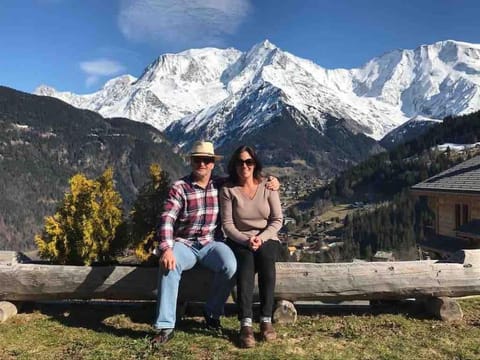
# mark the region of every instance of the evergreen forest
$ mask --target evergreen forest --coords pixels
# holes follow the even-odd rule
[[[416,244],[423,241],[425,228],[433,223],[434,216],[426,204],[426,199],[412,197],[409,191],[410,187],[480,153],[478,146],[467,148],[463,151],[454,151],[449,148],[441,152],[436,146],[446,143],[459,144],[474,144],[480,140],[480,111],[464,116],[448,117],[441,123],[434,125],[422,135],[410,141],[399,145],[393,149],[373,156],[339,175],[326,186],[319,189],[303,202],[294,212],[305,222],[309,220],[309,214],[315,214],[315,207],[328,201],[333,203],[346,202],[361,202],[375,205],[373,209],[357,211],[345,218],[343,230],[340,235],[345,244],[344,249],[345,261],[357,257],[368,259],[377,251],[393,251],[397,259],[413,259],[417,257]]]

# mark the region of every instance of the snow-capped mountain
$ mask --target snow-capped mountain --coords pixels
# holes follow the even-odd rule
[[[480,45],[447,40],[430,45],[423,45],[414,50],[396,50],[373,59],[361,68],[348,70],[342,69],[329,70],[281,50],[268,41],[255,45],[250,51],[243,53],[234,49],[223,50],[214,48],[194,49],[175,54],[162,55],[146,69],[139,79],[126,75],[108,81],[100,91],[86,95],[77,95],[67,92],[59,92],[43,85],[36,90],[37,94],[57,97],[75,106],[96,111],[107,117],[121,116],[148,123],[162,130],[177,121],[188,131],[214,119],[215,127],[225,114],[234,110],[237,104],[245,102],[245,98],[261,90],[265,95],[258,93],[251,110],[238,126],[245,128],[264,125],[281,108],[272,109],[278,100],[295,108],[305,115],[309,126],[321,131],[325,121],[325,114],[356,122],[359,130],[375,139],[379,139],[394,128],[417,116],[438,119],[448,115],[468,113],[480,109]],[[277,99],[264,99],[273,92],[279,95]],[[233,124],[223,124],[229,128]]]
[[[288,113],[289,119],[321,137],[325,137],[331,127],[341,124],[342,131],[352,135],[363,134],[377,141],[394,129],[412,119],[441,119],[449,115],[465,114],[480,109],[480,45],[448,40],[410,50],[395,50],[373,59],[359,69],[326,69],[308,60],[302,59],[280,49],[268,41],[257,44],[248,53],[229,48],[225,50],[210,48],[189,50],[176,54],[164,54],[150,65],[138,79],[128,75],[110,80],[99,92],[86,95],[59,92],[47,87],[38,87],[37,94],[57,97],[75,106],[96,111],[107,117],[121,116],[148,123],[161,130],[185,148],[195,139],[208,138],[220,145],[255,134]]]
[[[105,84],[102,89],[92,94],[78,95],[68,92],[58,92],[47,86],[41,86],[36,89],[35,94],[56,97],[74,106],[99,112],[103,117],[125,117],[138,121],[148,123],[162,131],[174,121],[213,105],[228,96],[228,91],[222,81],[221,76],[226,70],[242,53],[232,48],[224,50],[211,48],[189,50],[178,54],[164,54],[147,67],[142,75],[138,79],[130,75],[125,75],[112,79]]]

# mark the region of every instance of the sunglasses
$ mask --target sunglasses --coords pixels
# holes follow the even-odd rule
[[[194,163],[199,164],[203,163],[206,164],[214,163],[215,162],[215,158],[213,157],[192,157]]]
[[[254,166],[256,164],[254,159],[250,158],[245,160],[239,159],[238,158],[235,162],[237,166],[243,166],[244,164],[248,166],[249,167]]]

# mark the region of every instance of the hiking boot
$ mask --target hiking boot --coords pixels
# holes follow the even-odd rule
[[[253,328],[250,326],[242,326],[240,330],[239,339],[239,344],[241,348],[251,348],[255,346],[255,340],[253,332]]]
[[[271,322],[261,322],[260,325],[260,329],[261,339],[264,341],[272,341],[276,339],[277,335],[275,330]]]

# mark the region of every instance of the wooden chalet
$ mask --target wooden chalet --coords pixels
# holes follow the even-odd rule
[[[413,186],[411,190],[415,196],[427,196],[429,206],[435,214],[435,222],[432,231],[426,233],[426,239],[419,245],[428,252],[433,252],[443,258],[460,249],[480,248],[480,155],[468,160]]]

